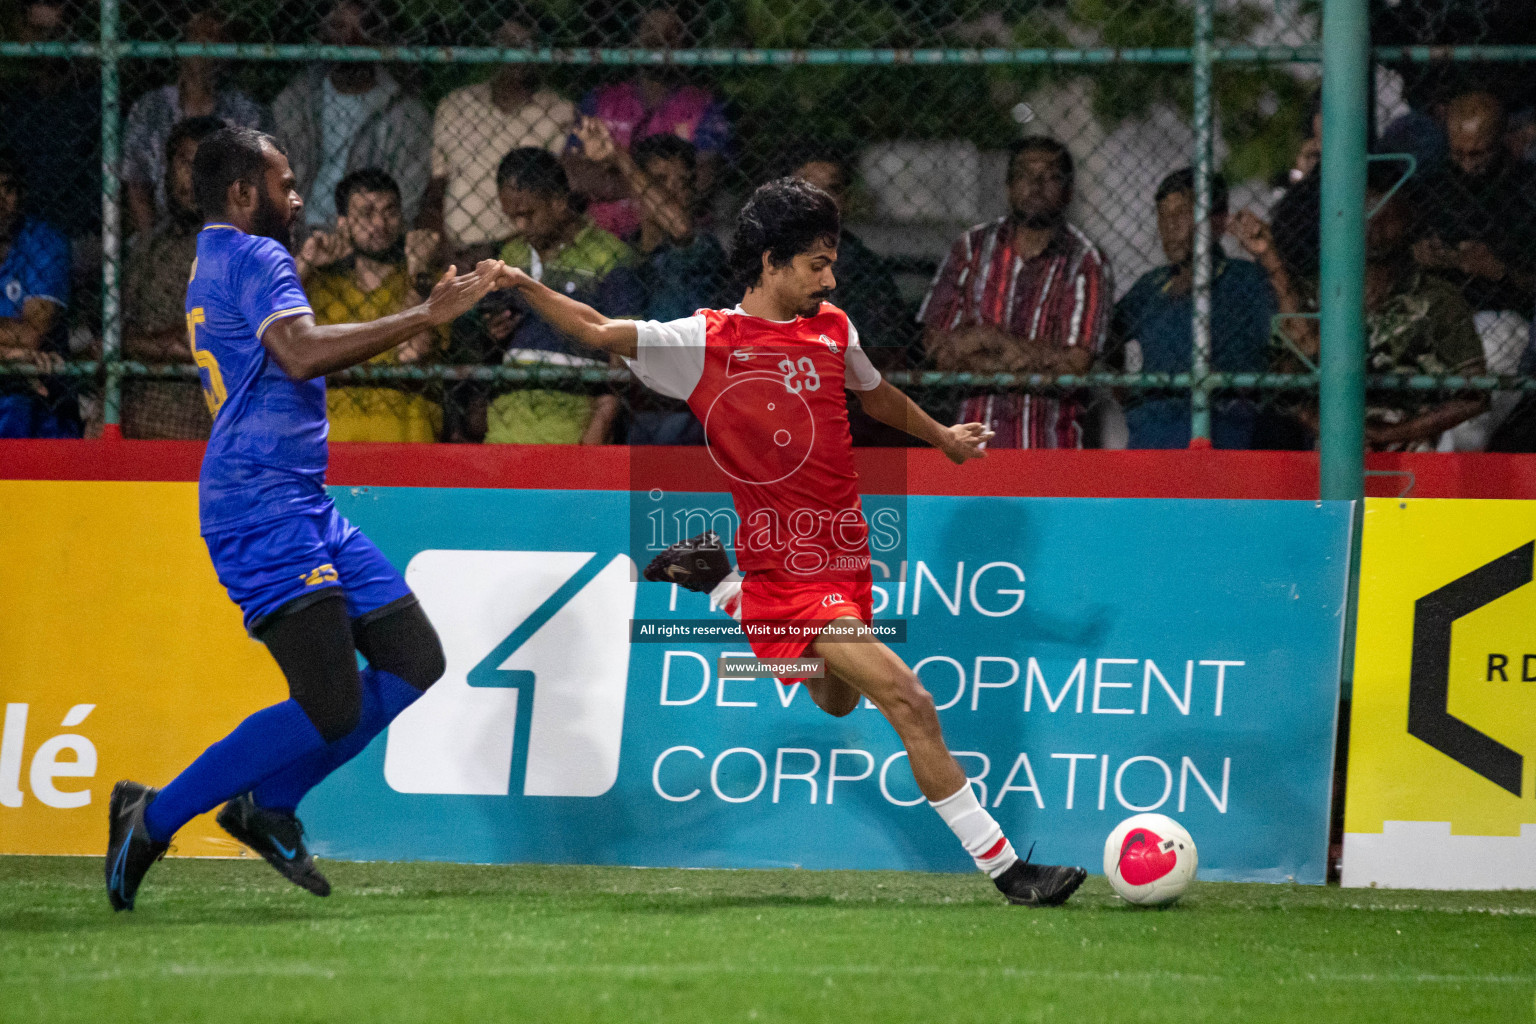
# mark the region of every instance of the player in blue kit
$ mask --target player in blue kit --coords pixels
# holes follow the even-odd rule
[[[372,322],[317,327],[286,245],[302,205],[288,161],[269,136],[246,128],[225,128],[201,141],[194,165],[194,190],[205,217],[185,301],[189,340],[214,421],[199,480],[201,530],[220,581],[243,612],[247,630],[266,645],[288,680],[291,698],[253,714],[160,790],[130,781],[117,782],[111,795],[105,877],[114,910],[132,909],[142,878],[185,822],[224,803],[217,822],[296,884],[322,897],[330,888],[306,848],[295,810],[304,793],[360,751],[444,672],[444,656],[437,635],[401,576],[368,539],[337,512],[323,487],[327,460],[326,374],[359,364],[425,330],[450,322],[498,285],[503,263],[490,259],[462,277],[451,267],[420,306]],[[369,663],[359,671],[357,652]]]

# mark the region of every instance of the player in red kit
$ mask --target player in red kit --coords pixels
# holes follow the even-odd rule
[[[1067,900],[1087,876],[1080,867],[1040,865],[1019,857],[996,821],[980,803],[945,742],[934,702],[913,671],[869,630],[872,618],[869,528],[860,505],[844,389],[855,391],[868,415],[931,443],[957,464],[983,455],[988,432],[981,423],[942,426],[881,377],[861,348],[857,330],[842,311],[825,301],[834,288],[840,217],[833,198],[803,180],[786,177],[759,187],[738,216],[730,263],[747,291],[736,309],[703,311],[668,323],[611,319],[509,268],[502,283],[518,290],[534,313],[581,343],[620,355],[644,384],[665,395],[685,400],[703,424],[711,456],[727,477],[740,522],[735,544],[742,577],[733,573],[721,547],[675,546],[659,564],[664,579],[713,594],[742,624],[758,658],[795,658],[810,653],[824,662],[825,677],[801,679],[818,706],[836,716],[849,714],[865,696],[883,713],[904,743],[917,786],[1011,903],[1054,906]]]

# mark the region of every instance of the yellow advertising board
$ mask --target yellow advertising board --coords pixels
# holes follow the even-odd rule
[[[1365,506],[1345,823],[1343,885],[1430,888],[1536,888],[1536,562],[1536,501],[1368,499]]]
[[[113,782],[124,777],[160,786],[250,713],[287,697],[282,676],[263,646],[246,637],[238,611],[218,583],[199,534],[195,483],[0,481],[0,504],[8,519],[0,537],[0,825],[0,854],[103,854],[107,804]],[[235,855],[242,849],[206,815],[177,835],[174,851],[182,855]]]

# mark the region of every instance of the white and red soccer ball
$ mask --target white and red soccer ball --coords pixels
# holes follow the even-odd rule
[[[1187,831],[1170,817],[1154,813],[1141,813],[1133,816],[1120,823],[1107,837],[1104,855],[1104,871],[1116,893],[1127,902],[1140,906],[1162,906],[1170,904],[1183,895],[1196,875],[1199,860],[1195,844]]]

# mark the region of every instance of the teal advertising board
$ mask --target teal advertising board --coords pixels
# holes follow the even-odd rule
[[[709,642],[632,637],[632,623],[727,621],[702,595],[635,579],[647,557],[642,494],[600,491],[333,488],[338,506],[403,570],[444,640],[448,674],[368,749],[309,796],[301,810],[320,854],[342,858],[702,866],[969,870],[972,864],[917,791],[897,736],[870,705],[837,719],[820,712],[803,689],[768,680],[720,680],[717,658],[750,650],[740,632]],[[874,564],[876,622],[904,623],[904,639],[892,644],[934,695],[950,747],[1014,842],[1043,862],[1100,864],[1104,837],[1126,815],[1152,809],[1179,819],[1199,843],[1203,878],[1323,882],[1351,519],[1349,503],[919,497],[902,498],[902,562]],[[695,505],[729,508],[726,495],[696,495]]]

